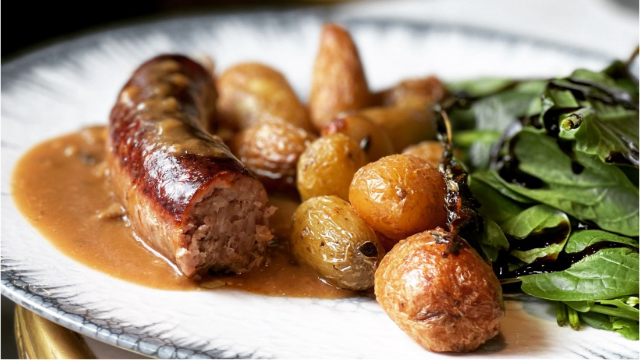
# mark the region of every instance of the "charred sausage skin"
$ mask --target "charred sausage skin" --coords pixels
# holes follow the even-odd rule
[[[247,270],[261,259],[270,235],[268,228],[267,196],[263,187],[231,153],[221,140],[208,132],[215,128],[215,110],[216,92],[213,80],[204,68],[193,60],[181,55],[161,55],[146,62],[137,69],[123,88],[110,115],[108,143],[108,159],[112,184],[116,196],[126,208],[131,224],[139,237],[154,249],[175,263],[185,275],[190,276],[209,270],[239,272]],[[219,215],[223,200],[210,211],[201,207],[213,197],[222,197],[238,211],[250,212],[249,230],[253,232],[252,239],[234,239],[232,234],[203,234],[202,225],[213,229],[211,218],[204,224],[204,218]],[[201,239],[193,238],[199,229]],[[245,193],[240,199],[236,193]]]

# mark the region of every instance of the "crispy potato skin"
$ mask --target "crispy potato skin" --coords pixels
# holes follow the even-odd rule
[[[360,219],[349,203],[335,196],[322,196],[310,199],[304,202],[295,212],[293,229],[290,241],[292,252],[298,261],[305,263],[314,269],[326,280],[332,284],[341,288],[351,290],[363,290],[373,287],[375,272],[385,253],[383,246],[378,241],[374,232],[365,222]]]
[[[317,196],[330,195],[335,195],[345,200],[348,199],[351,181],[356,171],[368,162],[365,154],[355,141],[343,134],[335,133],[321,138],[312,143],[300,156],[297,167],[297,187],[303,201]]]
[[[434,75],[429,77],[404,80],[392,88],[377,94],[376,97],[382,106],[390,107],[394,107],[423,110],[432,104],[439,102],[446,96],[446,90],[443,84]]]
[[[343,28],[334,24],[326,24],[322,27],[319,50],[315,60],[312,84],[309,102],[310,117],[313,124],[318,131],[336,115],[344,111],[362,109],[370,104],[370,94],[362,65],[355,45],[348,32]]]
[[[382,128],[390,137],[396,153],[400,152],[407,147],[422,141],[436,138],[436,126],[430,108],[432,104],[439,102],[446,96],[446,90],[443,85],[436,77],[431,76],[423,78],[410,79],[403,81],[389,89],[373,94],[371,98],[371,103],[373,107],[361,110],[358,114],[368,118]]]
[[[390,251],[382,261],[375,275],[375,293],[378,302],[393,321],[423,347],[431,351],[440,352],[466,352],[471,351],[498,334],[501,321],[504,316],[504,309],[501,286],[490,266],[485,263],[471,247],[461,249],[458,254],[445,254],[446,244],[437,244],[430,230],[404,239]],[[443,231],[438,234],[445,235]]]
[[[284,76],[279,72],[267,66],[257,63],[241,63],[226,70],[217,81],[217,87],[220,94],[217,104],[222,124],[236,130],[248,128],[252,125],[263,122],[285,122],[304,129],[308,131],[312,130],[307,111],[296,95]]]
[[[349,188],[349,199],[359,216],[376,231],[388,238],[394,240],[399,240],[419,232],[446,226],[445,185],[442,174],[423,160],[411,155],[391,155],[369,164],[357,171]]]
[[[321,134],[324,136],[335,133],[343,133],[355,141],[365,152],[370,162],[378,160],[382,157],[390,155],[394,153],[394,148],[388,135],[381,128],[365,117],[352,112],[346,112],[339,115],[323,127]]]
[[[402,153],[415,156],[424,160],[433,167],[437,168],[441,159],[444,149],[441,144],[437,141],[423,141],[418,144],[410,146],[404,149]]]
[[[392,107],[373,107],[359,111],[358,114],[368,118],[386,132],[390,138],[394,148],[394,152],[398,153],[410,145],[418,143],[424,140],[435,139],[437,134],[436,124],[431,111],[406,108]]]
[[[302,129],[286,123],[268,122],[262,122],[254,125],[236,134],[230,142],[230,149],[261,181],[267,189],[287,191],[296,187],[296,170],[298,159],[309,144],[315,140],[315,136]]]

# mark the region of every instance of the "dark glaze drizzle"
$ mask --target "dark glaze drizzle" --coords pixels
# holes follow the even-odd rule
[[[516,250],[521,251],[526,251],[534,249],[543,248],[547,247],[551,245],[558,244],[565,240],[571,231],[571,228],[568,222],[563,222],[554,227],[542,229],[531,233],[524,238],[518,238],[505,234],[510,244],[510,251]]]
[[[498,175],[507,182],[520,186],[535,189],[543,188],[545,184],[542,180],[521,170],[519,167],[520,162],[515,155],[514,150],[519,138],[518,133],[509,140],[508,147],[508,153],[504,155],[501,159],[497,161],[496,166],[498,170]]]
[[[605,160],[605,162],[609,163],[624,164],[633,166],[638,168],[639,164],[639,151],[637,145],[632,141],[624,136],[620,136],[620,140],[626,143],[630,150],[630,152],[620,153],[622,152],[614,152],[609,155]]]
[[[574,264],[587,257],[594,254],[603,249],[616,248],[628,248],[637,252],[638,248],[628,245],[615,242],[603,241],[594,244],[577,253],[567,253],[563,252],[555,259],[548,257],[540,258],[529,264],[512,271],[508,270],[508,257],[504,256],[502,261],[493,264],[494,270],[499,279],[510,279],[522,276],[547,273],[566,270]]]
[[[571,89],[573,93],[580,92],[583,97],[590,97],[608,104],[620,105],[628,109],[638,110],[638,104],[633,102],[635,101],[630,94],[624,91],[618,91],[603,87],[600,84],[582,79],[579,79],[570,77],[567,80],[574,84],[592,87],[598,90],[598,93],[589,92],[589,91],[582,93],[578,90],[575,91]],[[600,92],[605,94],[603,96]]]

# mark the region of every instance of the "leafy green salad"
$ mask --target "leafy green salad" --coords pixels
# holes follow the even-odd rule
[[[628,63],[616,61],[601,72],[578,69],[567,77],[542,80],[487,79],[448,84],[454,100],[442,107],[453,129],[453,145],[461,151],[459,157],[469,174],[468,184],[472,194],[480,205],[477,210],[481,217],[481,228],[473,245],[491,262],[505,289],[517,288],[529,295],[557,302],[557,321],[560,326],[567,324],[576,329],[585,324],[600,329],[614,331],[629,339],[638,340],[639,327],[639,264],[638,247],[639,225],[638,160],[638,82],[628,71]]]

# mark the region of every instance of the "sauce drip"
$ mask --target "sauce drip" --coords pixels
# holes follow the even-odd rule
[[[312,269],[293,263],[285,242],[281,241],[273,243],[264,265],[244,274],[228,276],[207,277],[197,283],[179,274],[170,262],[159,256],[138,239],[128,225],[123,209],[114,199],[109,186],[105,158],[106,127],[91,127],[69,135],[47,141],[35,147],[25,154],[15,168],[12,180],[12,192],[15,203],[25,218],[62,253],[91,268],[122,280],[158,289],[175,290],[233,289],[274,296],[330,298],[342,298],[358,295],[353,292],[339,289],[324,283]],[[274,215],[273,232],[284,238],[291,227],[287,224],[291,217],[283,213],[295,210],[296,201],[288,201],[292,204],[282,207],[282,213]],[[282,199],[273,201],[277,205],[287,203]]]

